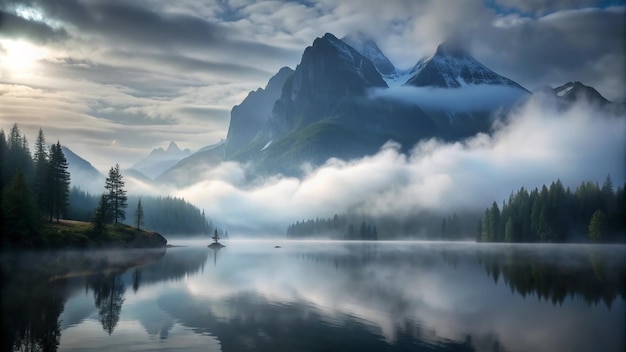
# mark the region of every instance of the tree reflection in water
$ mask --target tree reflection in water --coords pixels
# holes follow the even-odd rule
[[[588,252],[579,252],[571,251],[566,254],[558,251],[549,255],[538,255],[536,251],[521,248],[511,247],[504,251],[480,253],[479,258],[487,273],[497,283],[501,278],[512,291],[524,297],[528,295],[534,295],[540,300],[549,301],[556,305],[562,305],[566,297],[582,297],[588,305],[596,305],[602,301],[610,309],[614,301],[620,296],[626,301],[626,258],[619,254],[613,255],[607,255],[596,250]]]
[[[125,285],[117,274],[109,274],[101,274],[95,275],[89,278],[88,282],[94,293],[94,298],[95,304],[98,309],[99,320],[102,324],[104,330],[111,336],[119,320],[122,307],[124,300]]]

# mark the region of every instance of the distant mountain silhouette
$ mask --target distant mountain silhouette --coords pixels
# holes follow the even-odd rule
[[[62,150],[68,162],[68,168],[71,178],[71,187],[75,186],[83,190],[93,194],[98,194],[104,192],[104,186],[105,176],[92,166],[92,164],[75,153],[66,146],[62,146]]]
[[[144,175],[152,179],[156,178],[159,175],[173,166],[179,161],[192,154],[189,149],[181,150],[173,140],[165,151],[163,148],[154,148],[151,153],[133,165],[131,168],[140,172]]]

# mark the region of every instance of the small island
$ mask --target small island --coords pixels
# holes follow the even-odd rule
[[[220,237],[219,237],[217,229],[216,229],[213,236],[210,238],[212,238],[214,242],[208,245],[209,248],[216,249],[220,249],[226,246],[220,243],[219,242]]]

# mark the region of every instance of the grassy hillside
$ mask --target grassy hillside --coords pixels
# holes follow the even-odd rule
[[[44,246],[52,248],[64,248],[68,247],[81,248],[96,248],[103,247],[126,248],[157,248],[167,246],[167,240],[158,233],[137,229],[124,224],[108,225],[104,236],[94,237],[91,230],[91,223],[87,222],[68,220],[62,220],[58,223],[45,223],[43,231]]]

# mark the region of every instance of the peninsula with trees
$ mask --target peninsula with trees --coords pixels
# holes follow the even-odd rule
[[[70,205],[71,194],[81,191],[70,188],[71,175],[68,171],[68,163],[59,140],[48,147],[44,132],[40,129],[35,143],[34,154],[31,154],[27,138],[22,133],[18,125],[14,123],[7,138],[4,131],[0,129],[0,194],[2,195],[0,211],[0,246],[1,250],[20,249],[72,248],[152,248],[165,247],[168,241],[159,233],[142,229],[146,214],[140,198],[130,219],[133,225],[122,223],[127,219],[126,213],[129,203],[124,181],[119,165],[112,166],[103,186],[104,192],[100,195],[97,207],[85,214],[92,214],[90,219],[67,216],[72,213],[71,208],[85,207],[85,204]],[[86,199],[92,195],[83,194]]]

